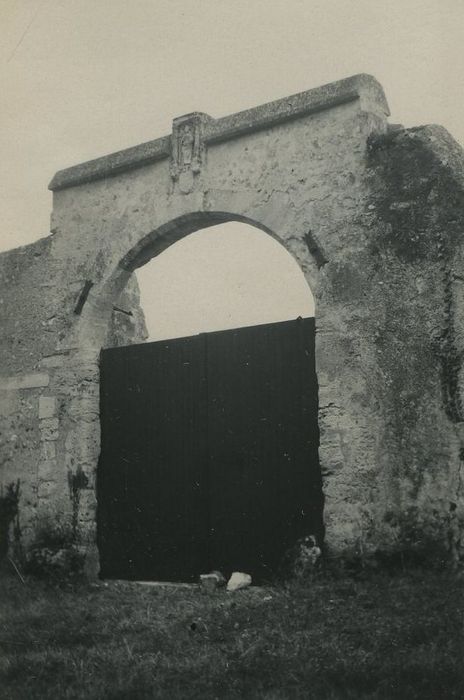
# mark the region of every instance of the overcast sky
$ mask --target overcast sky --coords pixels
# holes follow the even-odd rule
[[[51,196],[46,188],[55,170],[170,133],[172,118],[198,109],[216,118],[360,72],[372,73],[383,85],[392,111],[391,121],[408,126],[439,122],[464,144],[464,0],[233,0],[0,0],[0,91],[0,202],[2,218],[0,250],[26,244],[48,234]],[[311,299],[295,263],[278,244],[261,232],[231,224],[227,228],[195,234],[167,251],[143,270],[142,288],[154,338],[311,314]],[[179,268],[191,270],[195,266],[182,282]],[[184,309],[186,294],[191,300],[191,310]]]

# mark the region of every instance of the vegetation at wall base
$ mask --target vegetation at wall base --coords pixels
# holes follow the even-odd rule
[[[65,585],[69,583],[82,581],[85,555],[77,543],[73,529],[58,522],[44,521],[37,530],[34,543],[29,549],[27,556],[22,563],[26,574],[48,581],[52,585]]]
[[[16,522],[16,530],[15,534],[19,534],[19,526],[17,522],[18,514],[18,506],[20,491],[20,479],[9,484],[5,488],[0,483],[0,561],[7,556],[9,545],[10,526]]]

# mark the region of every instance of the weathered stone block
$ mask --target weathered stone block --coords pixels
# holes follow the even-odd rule
[[[62,354],[55,354],[57,355],[52,355],[41,359],[40,364],[41,367],[50,368],[56,368],[62,366],[65,358]]]
[[[0,377],[0,388],[7,390],[32,389],[45,387],[49,385],[50,378],[48,374],[42,373],[29,374],[6,377]]]
[[[39,419],[51,418],[55,415],[56,411],[56,398],[49,396],[41,396],[39,399]]]
[[[45,441],[53,441],[58,439],[59,433],[58,431],[59,427],[59,422],[57,418],[46,418],[40,421],[41,440]]]
[[[10,391],[0,391],[0,416],[6,417],[13,414],[20,409],[20,394],[12,390]]]
[[[97,502],[94,491],[90,489],[82,489],[79,491],[78,504],[78,519],[80,523],[87,523],[95,520],[95,515],[97,506]]]
[[[39,499],[46,500],[52,498],[56,494],[57,490],[57,481],[47,480],[49,481],[39,481],[38,486],[38,490],[37,495]]]
[[[55,441],[42,441],[41,444],[41,458],[45,461],[54,460],[56,456],[56,445]]]
[[[40,460],[38,467],[38,474],[39,480],[45,481],[49,481],[53,480],[56,476],[57,468],[57,464],[55,460]]]

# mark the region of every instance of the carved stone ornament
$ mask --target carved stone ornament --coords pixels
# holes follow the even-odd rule
[[[204,162],[205,150],[202,138],[202,115],[198,113],[193,113],[173,120],[172,143],[172,150],[170,172],[174,181],[178,180],[182,191],[191,191],[193,184],[193,176],[199,173]]]

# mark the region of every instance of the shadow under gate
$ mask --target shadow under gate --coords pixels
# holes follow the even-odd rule
[[[285,551],[303,534],[314,534],[321,540],[323,497],[318,455],[317,392],[314,351],[315,341],[315,318],[295,320],[203,334],[195,336],[102,350],[101,357],[101,450],[97,482],[97,522],[101,577],[144,580],[193,581],[201,574],[217,568],[228,576],[234,569],[249,572],[257,582],[270,578],[278,568]]]

